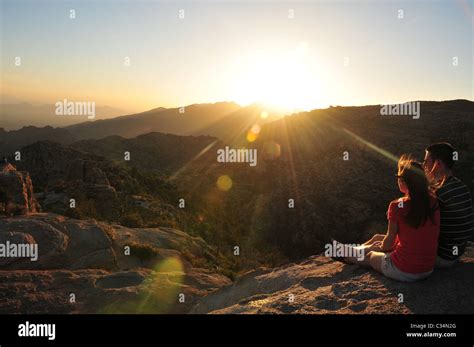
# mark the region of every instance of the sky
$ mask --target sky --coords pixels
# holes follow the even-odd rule
[[[416,100],[474,99],[473,84],[473,1],[132,1],[92,0],[77,1],[1,0],[1,95],[32,103],[54,103],[59,100],[90,101],[132,112],[138,112],[157,107],[177,107],[195,103],[233,101],[243,105],[258,102],[285,109],[306,110],[334,105],[388,104]],[[16,65],[16,57],[21,57],[21,66]],[[70,18],[71,10],[75,10],[75,18]]]

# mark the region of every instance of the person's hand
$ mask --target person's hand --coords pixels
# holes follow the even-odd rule
[[[392,248],[387,248],[383,246],[383,243],[381,243],[380,248],[380,252],[386,253],[390,252]]]
[[[370,250],[372,251],[376,251],[381,252],[382,250],[382,243],[381,241],[377,241],[375,242],[370,246]]]

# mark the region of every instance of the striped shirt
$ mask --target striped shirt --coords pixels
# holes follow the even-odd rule
[[[454,176],[450,176],[440,188],[435,192],[439,202],[441,218],[440,225],[440,231],[438,245],[438,256],[447,260],[454,260],[461,256],[465,250],[467,241],[471,239],[474,232],[474,225],[472,201],[468,187],[464,183]],[[453,254],[455,249],[457,246],[457,254]]]

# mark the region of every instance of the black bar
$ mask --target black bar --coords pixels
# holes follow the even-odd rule
[[[4,347],[29,345],[42,346],[67,346],[72,345],[97,346],[100,342],[110,347],[112,343],[122,344],[126,343],[132,346],[146,346],[181,345],[186,340],[194,344],[216,342],[220,345],[240,343],[246,345],[258,342],[267,345],[272,342],[281,344],[286,339],[291,339],[293,346],[313,344],[313,346],[334,344],[336,347],[342,344],[361,345],[385,345],[389,346],[408,345],[474,346],[474,315],[277,315],[49,315],[0,315],[0,346]],[[55,340],[50,340],[46,337],[18,337],[19,325],[28,322],[32,324],[55,324]],[[455,333],[456,336],[437,336],[409,337],[407,333],[431,334],[436,333]]]

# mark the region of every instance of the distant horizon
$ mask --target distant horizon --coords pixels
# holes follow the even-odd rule
[[[65,128],[70,126],[88,122],[91,122],[107,120],[112,120],[116,118],[123,117],[132,116],[152,111],[156,109],[163,108],[163,110],[178,109],[184,107],[184,108],[196,105],[201,105],[228,104],[234,104],[240,107],[240,109],[253,106],[258,106],[264,109],[266,108],[264,106],[257,103],[253,103],[248,105],[241,105],[234,101],[219,101],[215,102],[209,102],[197,103],[181,106],[167,107],[159,106],[141,111],[129,113],[125,113],[105,118],[89,119],[85,118],[81,121],[64,126],[60,126],[52,124],[46,124],[41,126],[28,124],[23,124],[13,128],[3,127],[0,123],[0,128],[6,131],[14,131],[19,130],[25,127],[31,127],[42,128],[46,127],[61,128]],[[326,107],[317,108],[306,111],[298,111],[291,113],[280,112],[280,113],[272,112],[279,115],[279,117],[290,116],[305,112],[311,112],[319,110],[324,110],[336,107],[348,108],[353,107],[365,107],[389,105],[399,105],[409,103],[418,102],[422,103],[429,102],[450,102],[461,101],[474,102],[474,100],[466,99],[461,99],[438,100],[409,100],[401,103],[383,104],[378,103],[376,104],[352,105],[330,105]],[[55,106],[52,104],[40,104],[37,106]],[[0,104],[0,110],[2,105],[17,105],[15,104]],[[100,105],[97,107],[108,107],[105,105]],[[26,103],[24,102],[19,102],[18,105]],[[60,116],[64,118],[68,116]],[[270,111],[270,108],[266,109]],[[26,104],[33,105],[28,103]]]
[[[474,102],[474,96],[473,99],[462,98],[444,99],[407,99],[407,100],[394,103],[371,103],[367,104],[363,103],[359,104],[332,104],[307,110],[301,110],[296,112],[307,112],[320,109],[324,109],[332,107],[355,107],[370,106],[394,104],[400,104],[410,102],[439,102],[463,100]],[[252,102],[247,104],[243,104],[233,100],[221,100],[219,101],[206,101],[181,105],[176,105],[166,106],[158,105],[154,107],[136,110],[124,110],[122,111],[137,113],[147,112],[158,108],[171,109],[177,109],[183,107],[187,107],[195,105],[201,105],[223,103],[232,103],[236,104],[240,107],[247,107],[253,105],[260,105],[265,107],[272,108],[272,105],[264,105],[258,102]],[[57,100],[54,102],[35,102],[27,100],[23,100],[15,102],[2,102],[0,97],[0,105],[15,105],[26,104],[34,106],[50,106],[55,104],[55,102],[61,101],[64,99]],[[116,108],[112,105],[106,104],[96,104],[97,106],[105,108]],[[76,100],[66,98],[65,100],[74,101]]]

